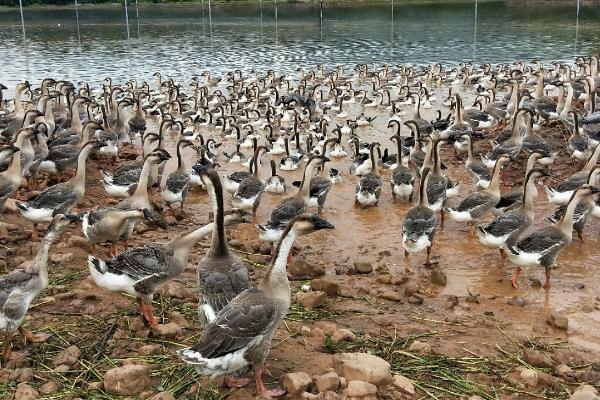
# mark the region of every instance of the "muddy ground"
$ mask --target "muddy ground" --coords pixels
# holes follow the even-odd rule
[[[386,182],[379,207],[365,209],[354,206],[354,187],[359,178],[348,175],[349,160],[332,162],[342,173],[345,182],[332,188],[322,216],[336,226],[335,231],[318,233],[297,240],[294,264],[289,267],[294,292],[302,292],[301,287],[311,285],[310,275],[322,277],[311,284],[331,292],[320,308],[310,309],[294,301],[285,324],[278,329],[267,364],[274,378],[264,377],[268,385],[276,384],[284,373],[302,371],[314,376],[326,373],[332,365],[332,354],[342,351],[361,351],[377,355],[391,362],[392,370],[412,380],[419,398],[466,398],[475,394],[487,399],[566,399],[581,382],[600,387],[600,277],[598,243],[598,222],[593,219],[586,229],[586,244],[575,239],[559,258],[552,289],[547,293],[538,286],[544,271],[531,269],[522,275],[520,291],[510,286],[511,265],[501,265],[498,253],[479,245],[463,224],[447,221],[444,231],[438,231],[434,244],[435,269],[423,267],[424,255],[412,256],[410,272],[404,260],[400,232],[403,217],[410,205],[394,202],[390,196],[388,171],[382,172]],[[71,228],[51,250],[50,287],[34,301],[25,323],[31,331],[52,333],[52,337],[42,344],[26,344],[20,336],[14,342],[15,357],[0,371],[0,399],[11,399],[22,380],[38,390],[42,399],[109,399],[126,398],[104,392],[101,382],[107,369],[126,364],[147,364],[152,370],[152,383],[138,398],[148,398],[165,390],[178,399],[252,399],[254,386],[230,391],[218,388],[214,382],[197,377],[192,368],[180,362],[173,351],[193,344],[201,332],[197,324],[195,266],[208,246],[209,238],[196,246],[185,274],[163,287],[153,306],[162,323],[174,322],[183,329],[172,336],[154,337],[143,324],[133,298],[104,291],[93,284],[86,267],[88,250],[79,227]],[[165,211],[168,228],[151,230],[136,235],[131,245],[162,242],[209,221],[207,193],[193,189],[183,210]],[[40,244],[30,240],[29,227],[19,215],[10,211],[3,214],[0,226],[0,273],[5,273],[32,257]],[[269,259],[253,225],[247,224],[229,229],[230,240],[239,256],[248,261],[253,279],[261,278]],[[112,168],[100,160],[90,161],[87,192],[77,211],[114,203],[101,188],[99,168]],[[559,126],[541,131],[562,153],[551,170],[555,183],[581,167],[571,164],[564,151],[564,133]],[[474,189],[449,146],[442,155],[452,177],[462,182],[460,199]],[[80,348],[81,356],[70,368],[57,367],[55,357],[72,344]],[[503,191],[522,182],[524,155],[519,162],[511,165],[505,173]],[[371,135],[395,153],[382,116],[373,129],[365,128],[360,133]],[[542,226],[552,209],[542,188],[536,207],[536,226]],[[264,222],[281,195],[264,194],[257,219]],[[334,343],[330,336],[339,328],[347,328],[355,334],[354,340]],[[521,368],[539,371],[539,382],[533,387],[521,377]],[[549,314],[568,319],[568,329],[555,327],[547,321]],[[371,265],[373,272],[358,274],[353,265],[357,260]],[[290,182],[301,174],[280,172]],[[224,173],[242,166],[225,164]],[[108,247],[102,247],[99,256],[108,258]],[[486,140],[479,142],[477,151],[485,151]],[[155,190],[151,195],[158,204],[163,202]]]

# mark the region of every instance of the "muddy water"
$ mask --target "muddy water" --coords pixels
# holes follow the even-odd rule
[[[495,311],[502,313],[523,327],[530,326],[532,320],[541,320],[550,308],[575,314],[574,340],[580,345],[593,349],[597,347],[594,331],[600,331],[600,318],[588,313],[576,314],[593,302],[600,279],[600,269],[596,267],[600,262],[597,219],[590,219],[586,228],[586,243],[580,243],[575,234],[572,242],[560,255],[553,276],[552,287],[549,292],[531,287],[530,279],[537,279],[543,283],[545,278],[543,268],[525,270],[520,278],[521,290],[513,289],[510,283],[513,266],[508,260],[502,265],[498,251],[480,245],[477,237],[469,236],[466,225],[446,219],[444,230],[440,230],[438,213],[438,223],[432,255],[447,275],[449,282],[439,295],[467,296],[468,292],[481,294]],[[412,205],[392,200],[389,184],[389,170],[379,170],[385,182],[378,207],[364,208],[354,204],[355,186],[360,178],[349,174],[351,159],[332,159],[328,166],[336,168],[342,173],[343,183],[332,186],[323,213],[324,218],[335,225],[335,230],[313,234],[299,239],[300,244],[312,246],[309,252],[319,254],[329,274],[334,275],[337,266],[349,266],[358,255],[367,255],[378,265],[385,264],[392,274],[401,272],[407,267],[403,253],[401,231],[404,216]],[[392,153],[396,153],[395,144],[388,140],[392,133],[387,127],[388,111],[367,109],[366,116],[378,116],[372,127],[358,128],[358,134],[367,141],[377,140]],[[302,167],[295,171],[278,171],[286,180],[289,193],[282,195],[263,193],[256,222],[266,223],[273,207],[284,198],[295,193],[297,189],[291,186],[292,180],[301,179]],[[448,200],[449,204],[457,203],[473,191],[474,187],[461,162],[455,159],[450,146],[442,154],[443,161],[447,164],[450,177],[461,182],[460,196]],[[544,219],[552,213],[554,205],[548,203],[544,189],[538,186],[539,197],[535,207],[535,228],[547,225]],[[209,207],[206,192],[191,191],[186,208],[196,215],[205,216]],[[410,266],[413,270],[424,272],[425,252],[410,257]],[[258,234],[254,225],[245,225],[239,234],[242,239],[255,240]],[[244,168],[241,164],[230,164],[220,156],[222,175]],[[442,107],[440,94],[433,109],[421,111],[424,118],[434,119],[435,109]],[[526,307],[508,306],[507,301],[515,296],[523,296]],[[352,105],[349,110],[350,118],[354,118],[362,112],[360,105]],[[260,176],[265,179],[270,175],[269,163],[264,161]],[[235,143],[225,141],[219,150],[232,151]],[[516,182],[503,182],[502,190],[509,191]],[[168,164],[167,171],[176,168],[175,156]],[[186,157],[188,165],[194,162],[194,156],[187,152]],[[409,106],[405,120],[411,119],[413,107]],[[214,130],[207,133],[218,139],[219,133]],[[573,288],[578,283],[586,284],[584,289]],[[384,251],[390,251],[391,257],[380,255]],[[448,93],[445,87],[437,93]],[[347,153],[351,153],[350,147],[346,145]],[[408,135],[407,127],[402,133]],[[491,215],[481,222],[490,220]]]

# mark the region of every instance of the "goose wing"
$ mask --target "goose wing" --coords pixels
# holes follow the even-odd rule
[[[303,200],[294,196],[289,198],[285,199],[275,207],[272,211],[270,216],[269,223],[279,225],[285,225],[291,221],[292,219],[306,211],[306,206]]]
[[[322,196],[328,192],[331,186],[331,180],[320,177],[316,177],[311,180],[310,185],[310,197],[318,197]]]
[[[247,269],[244,264],[237,260],[232,260],[227,257],[221,265],[212,265],[212,268],[203,268],[202,263],[198,266],[198,291],[201,296],[200,303],[205,302],[211,306],[216,312],[223,309],[227,304],[239,294],[250,287],[250,281]]]
[[[487,206],[489,202],[493,199],[493,195],[487,192],[483,191],[473,193],[461,201],[456,210],[459,212],[470,211],[472,212],[481,207]]]
[[[487,233],[494,236],[499,237],[512,234],[522,228],[527,222],[525,218],[522,215],[518,214],[505,213],[493,219],[487,226],[483,227],[483,230]]]
[[[25,289],[30,280],[37,276],[27,269],[20,269],[11,272],[0,279],[0,313],[11,319],[19,319],[26,313],[28,305],[25,304],[26,296]]]
[[[257,288],[251,288],[236,296],[218,315],[214,322],[208,325],[196,345],[191,349],[206,358],[216,358],[230,353],[245,347],[258,337],[265,334],[276,320],[276,307],[273,301]]]
[[[410,237],[410,236],[417,235],[430,234],[435,230],[436,220],[435,213],[427,207],[418,206],[411,209],[406,216],[403,225],[403,235]]]
[[[110,260],[106,262],[108,272],[118,275],[125,275],[136,281],[140,281],[153,275],[162,275],[165,271],[166,266],[169,264],[172,254],[166,250],[162,245],[149,245],[148,246],[140,247],[127,250],[114,257]]]
[[[74,204],[77,200],[77,195],[71,187],[65,184],[58,184],[48,188],[42,192],[32,200],[28,202],[28,205],[35,208],[51,208],[58,209],[62,207],[66,204]]]
[[[181,192],[188,185],[190,178],[189,174],[186,172],[172,172],[167,179],[166,184],[166,188],[175,193]]]
[[[561,247],[567,244],[567,239],[559,230],[554,227],[547,227],[533,232],[522,239],[513,247],[518,249],[519,251],[527,253],[539,253],[540,257],[551,251],[553,249],[557,247]]]

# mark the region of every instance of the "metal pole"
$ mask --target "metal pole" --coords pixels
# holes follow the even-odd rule
[[[320,3],[320,23],[322,26],[323,22],[323,1],[321,0]]]
[[[274,1],[275,5],[275,18],[276,42],[276,46],[278,43],[278,15],[277,0]]]
[[[475,0],[475,5],[474,24],[474,35],[472,53],[472,58],[474,61],[476,49],[477,33],[477,29],[478,9],[478,0]]]
[[[77,33],[79,46],[81,46],[80,33],[79,19],[78,12],[78,0],[74,0],[76,15]]]
[[[140,30],[139,13],[138,4],[138,0],[135,0],[135,7],[136,13],[137,27],[138,39],[140,36]]]
[[[128,9],[128,5],[127,0],[124,0],[125,16],[126,22],[127,38],[128,58],[128,72],[132,71],[131,70],[131,63],[130,42],[130,31],[129,26]]]
[[[393,48],[394,28],[394,0],[392,0],[391,5],[391,27],[390,46],[390,51],[391,57],[393,60]],[[391,60],[392,62],[394,61],[392,60]]]
[[[577,17],[579,17],[580,13],[580,0],[577,0]]]
[[[26,34],[25,30],[24,17],[22,0],[19,0],[20,12],[21,21],[22,29],[23,39],[26,40]]]
[[[211,0],[208,0],[208,5],[209,23],[210,42],[212,49],[212,15]]]
[[[259,0],[260,19],[260,33],[261,43],[262,45],[263,35],[263,13],[262,4],[262,0]]]

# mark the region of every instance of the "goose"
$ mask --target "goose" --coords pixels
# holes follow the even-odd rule
[[[307,163],[304,169],[302,181],[297,193],[294,196],[288,197],[280,202],[271,212],[268,222],[265,224],[257,225],[260,240],[273,244],[279,240],[286,227],[293,218],[305,212],[308,208],[310,204],[310,180],[316,168],[320,165],[330,160],[326,156],[319,155],[317,156],[312,156]]]
[[[535,90],[534,95],[533,106],[537,115],[543,118],[547,123],[551,120],[559,119],[559,114],[557,111],[557,104],[553,100],[548,97],[543,95],[544,89],[544,78],[541,72],[536,72],[537,82],[537,86]]]
[[[236,144],[236,151],[230,154],[223,152],[223,153],[228,160],[229,163],[240,163],[245,161],[246,159],[245,155],[240,151],[240,143]]]
[[[47,156],[49,152],[47,144],[48,132],[48,128],[46,124],[42,122],[39,122],[34,129],[35,133],[34,139],[35,137],[36,145],[34,151],[34,156],[32,161],[29,167],[29,176],[30,174],[29,185],[30,183],[29,189],[35,190],[37,186],[37,179],[39,175],[39,171],[41,163]]]
[[[551,270],[555,263],[558,256],[564,247],[570,243],[572,237],[573,221],[573,217],[578,203],[583,200],[587,200],[591,196],[599,192],[600,190],[594,187],[585,184],[574,190],[569,201],[565,212],[562,217],[555,225],[545,227],[534,231],[520,239],[517,243],[511,246],[507,246],[505,249],[510,261],[517,265],[511,281],[514,288],[518,288],[518,277],[523,268],[541,266],[545,268],[546,281],[543,286],[547,291],[551,286]]]
[[[491,115],[487,112],[483,110],[483,105],[480,98],[475,102],[475,106],[479,106],[479,108],[471,108],[464,111],[464,118],[466,122],[470,125],[473,130],[487,130],[493,128],[497,124],[497,120]]]
[[[22,177],[26,175],[29,170],[29,168],[33,161],[35,155],[35,151],[31,144],[31,139],[36,133],[36,129],[29,127],[19,129],[15,135],[15,139],[12,145],[19,149],[20,159],[20,173]],[[0,172],[3,172],[7,170],[11,162],[11,157],[6,157],[0,164]],[[5,154],[9,155],[10,151]]]
[[[121,210],[114,208],[100,208],[84,213],[82,217],[82,231],[91,246],[92,254],[96,254],[96,244],[110,242],[111,246],[110,256],[115,257],[117,254],[117,250],[116,243],[124,237],[127,231],[131,219],[145,219],[152,222],[152,212],[148,209]]]
[[[122,198],[129,197],[135,189],[144,163],[144,158],[140,161],[135,161],[124,164],[115,169],[111,175],[101,169],[102,179],[102,183],[106,192],[113,197]],[[143,139],[142,153],[144,157],[150,154],[152,145],[157,142],[159,143],[158,148],[160,147],[160,136],[149,132]],[[150,172],[150,176],[149,183],[153,183],[156,179],[157,170],[154,167]]]
[[[422,172],[419,190],[419,203],[408,211],[404,219],[402,229],[402,242],[404,249],[404,253],[407,264],[409,265],[409,254],[421,252],[422,250],[427,249],[427,256],[426,265],[430,265],[430,260],[431,250],[435,233],[436,221],[436,217],[435,213],[429,206],[426,190],[430,174],[430,168],[425,168]]]
[[[590,146],[590,141],[587,136],[581,135],[579,127],[579,117],[577,111],[572,111],[568,113],[573,115],[573,127],[572,132],[567,142],[567,149],[570,154],[572,158],[587,161],[590,155],[592,150]]]
[[[191,364],[199,374],[214,377],[225,375],[224,382],[227,386],[245,386],[250,380],[226,377],[250,366],[254,370],[256,385],[256,393],[258,397],[279,397],[286,392],[281,389],[267,389],[262,382],[262,371],[271,346],[271,342],[277,328],[287,314],[291,301],[291,291],[286,271],[287,261],[294,242],[298,236],[324,229],[333,229],[333,226],[316,215],[301,214],[288,223],[279,243],[278,249],[265,276],[256,287],[246,289],[230,301],[205,328],[197,343],[193,347],[181,349],[177,352],[184,362]]]
[[[350,173],[357,176],[361,176],[367,174],[371,172],[371,168],[370,155],[366,153],[362,153],[360,150],[360,144],[358,138],[353,138],[349,141],[353,146],[355,151],[353,163],[350,167]]]
[[[403,138],[398,133],[389,139],[396,142],[397,146],[396,163],[395,167],[391,171],[390,181],[392,196],[394,199],[398,198],[403,201],[407,201],[412,202],[414,190],[414,178],[409,168],[405,166],[403,162],[402,149]]]
[[[523,141],[523,137],[520,133],[518,120],[523,113],[529,113],[529,109],[518,109],[513,118],[513,123],[511,131],[511,138],[494,147],[488,155],[481,157],[484,165],[488,168],[493,168],[498,158],[505,154],[514,160],[518,155],[522,148]]]
[[[8,152],[12,153],[11,161],[7,169],[0,173],[0,215],[2,214],[7,200],[17,191],[21,183],[21,161],[20,150],[18,147],[11,145]]]
[[[86,162],[89,155],[94,151],[98,149],[106,143],[95,139],[84,144],[78,155],[76,173],[69,181],[52,186],[45,189],[32,199],[26,202],[15,201],[15,203],[21,214],[25,219],[33,223],[32,235],[32,239],[37,240],[38,238],[37,224],[51,222],[55,214],[60,213],[65,214],[83,198],[85,192],[86,180]]]
[[[593,152],[582,170],[573,174],[554,187],[545,187],[549,202],[556,204],[566,204],[569,200],[575,190],[586,182],[590,172],[597,163],[600,153],[600,145],[596,145]]]
[[[468,156],[465,162],[465,166],[474,184],[477,189],[486,189],[488,188],[492,178],[491,173],[487,167],[483,163],[476,160],[474,156],[473,139],[471,134],[463,134],[460,138],[466,142]]]
[[[299,166],[302,159],[302,155],[296,154],[291,154],[289,148],[289,137],[284,138],[285,143],[286,157],[282,158],[280,162],[280,169],[286,171],[292,171],[298,169]]]
[[[135,135],[139,135],[143,136],[146,130],[147,126],[145,116],[146,113],[140,105],[140,98],[142,93],[140,92],[137,98],[134,103],[136,107],[135,106],[135,111],[133,116],[127,121],[129,127],[129,131]]]
[[[265,185],[260,178],[258,168],[258,161],[262,155],[269,149],[265,146],[259,146],[255,151],[250,168],[251,174],[243,180],[240,183],[236,191],[232,196],[232,203],[233,207],[239,208],[245,211],[252,211],[253,218],[255,217]]]
[[[521,201],[519,207],[496,216],[493,220],[486,225],[479,225],[475,227],[480,243],[485,246],[499,249],[503,261],[506,255],[503,247],[514,245],[521,235],[533,224],[534,216],[534,204],[535,198],[534,194],[535,184],[535,180],[548,175],[546,171],[539,169],[530,169],[527,175],[521,193]]]
[[[434,130],[432,123],[421,117],[420,111],[421,105],[421,97],[419,94],[416,104],[415,111],[414,115],[412,119],[418,128],[418,129],[421,134],[428,135],[433,134]]]
[[[541,157],[536,161],[540,164],[546,166],[553,164],[559,152],[551,152],[548,143],[533,131],[533,115],[530,113],[525,113],[526,123],[526,132],[523,138],[523,142],[522,147],[528,152],[533,153],[535,152],[540,153]]]
[[[371,171],[367,174],[362,175],[361,178],[356,187],[355,194],[355,201],[363,206],[373,206],[378,204],[378,202],[383,184],[383,180],[379,174],[379,170],[375,156],[374,151],[379,148],[379,143],[373,142],[370,146],[370,153]]]
[[[444,213],[443,206],[447,197],[446,193],[448,186],[448,178],[441,172],[440,147],[447,142],[445,140],[437,139],[431,142],[430,146],[432,149],[431,157],[433,162],[433,169],[430,173],[426,189],[427,193],[428,205],[434,212],[440,211],[441,229],[443,229],[444,217]]]
[[[330,168],[329,173],[329,178],[332,184],[338,184],[342,183],[343,180],[339,170],[338,170],[334,168]]]
[[[444,211],[449,215],[451,219],[457,222],[471,222],[477,220],[492,210],[493,207],[497,204],[500,199],[500,173],[503,167],[510,159],[508,155],[501,155],[496,162],[489,187],[487,189],[473,193],[468,196],[459,203],[459,205],[453,208],[445,206]]]
[[[211,200],[212,210],[215,217],[215,227],[212,231],[211,246],[197,266],[197,277],[199,300],[198,312],[200,323],[204,325],[211,323],[223,308],[237,295],[250,287],[249,275],[246,264],[240,260],[238,256],[229,251],[224,226],[224,210],[222,185],[217,173],[211,166],[204,166],[196,164],[193,168],[197,171],[208,191]]]
[[[324,171],[325,171],[324,166],[320,166],[317,168],[319,171],[318,175],[311,178],[310,183],[309,206],[318,208],[318,213],[321,214],[324,205],[333,182],[330,178],[323,177]],[[292,184],[297,187],[300,187],[302,181],[294,181]]]
[[[88,268],[92,278],[96,285],[109,291],[129,294],[136,297],[142,316],[152,329],[158,325],[159,320],[153,316],[152,302],[154,293],[164,283],[179,276],[187,265],[192,248],[199,241],[214,231],[215,222],[208,224],[179,236],[163,244],[151,244],[129,249],[106,261],[100,259],[92,255],[88,255]],[[221,224],[230,224],[242,222],[244,213],[239,210],[232,210],[227,218],[221,213]]]
[[[525,179],[523,186],[515,187],[514,189],[507,193],[502,194],[500,199],[492,211],[493,214],[498,215],[508,210],[516,209],[521,206],[522,196],[525,185]],[[530,172],[535,166],[536,162],[542,157],[541,153],[535,152],[530,154],[527,160],[525,171],[525,178],[527,178]],[[534,200],[536,200],[538,196],[538,192],[536,186],[532,185],[530,189],[530,193]]]
[[[15,269],[7,274],[0,277],[0,330],[4,330],[4,341],[3,358],[5,362],[11,358],[12,348],[12,341],[15,333],[18,329],[26,340],[32,343],[42,342],[49,338],[49,334],[42,333],[34,334],[20,325],[26,315],[31,303],[35,297],[47,288],[49,282],[48,271],[48,253],[51,246],[60,236],[72,222],[77,221],[77,216],[65,215],[59,213],[52,218],[51,223],[42,241],[41,246],[34,259],[25,266]]]
[[[182,153],[185,148],[190,147],[195,148],[194,144],[191,141],[183,139],[178,141],[177,146],[177,169],[169,174],[166,181],[165,186],[161,193],[163,199],[169,207],[174,203],[179,203],[182,210],[189,190],[190,176],[183,160]]]
[[[415,171],[417,178],[420,179],[421,174],[421,170],[425,159],[426,153],[422,150],[421,145],[421,134],[419,129],[417,125],[414,121],[410,120],[403,123],[410,128],[413,135],[414,141],[414,145],[409,154],[409,158],[412,165]]]
[[[583,244],[585,241],[583,233],[587,220],[592,214],[596,205],[596,201],[591,197],[580,200],[575,210],[573,217],[573,228],[577,233],[578,237]],[[547,220],[554,224],[560,221],[567,209],[567,205],[559,205]],[[600,167],[596,165],[589,173],[587,181],[587,185],[592,186],[596,183]]]
[[[277,174],[276,165],[275,160],[270,160],[271,175],[265,183],[265,191],[267,192],[274,193],[278,194],[285,193],[287,189],[286,187],[285,178]]]

